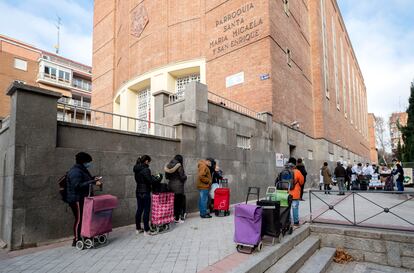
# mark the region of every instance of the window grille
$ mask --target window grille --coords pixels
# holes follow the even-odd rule
[[[250,150],[251,148],[251,138],[249,137],[241,136],[237,135],[237,147],[243,149]]]
[[[151,103],[150,88],[148,87],[138,92],[138,97],[137,95],[138,103],[138,114],[137,118],[140,119],[136,121],[137,123],[137,132],[140,133],[148,134],[149,133],[150,125],[149,118],[150,120],[150,101]]]
[[[189,75],[182,77],[180,77],[176,79],[176,94],[177,98],[180,98],[184,96],[184,92],[186,85],[190,83],[191,82],[200,82],[200,75],[198,74],[191,74],[193,75]]]
[[[308,150],[308,158],[309,160],[313,160],[313,151],[312,150]]]

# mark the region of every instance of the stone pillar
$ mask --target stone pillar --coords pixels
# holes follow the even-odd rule
[[[203,84],[196,82],[191,82],[186,86],[185,91],[185,111],[182,116],[182,121],[192,123],[197,123],[197,121],[200,117],[200,114],[208,114],[208,93],[207,86]]]
[[[154,120],[155,122],[159,122],[165,117],[164,110],[164,106],[169,103],[169,97],[171,94],[171,93],[167,91],[162,90],[154,93],[153,92],[154,100]]]
[[[11,212],[5,220],[6,226],[2,233],[6,240],[9,249],[15,249],[25,246],[29,246],[36,241],[36,236],[43,236],[32,231],[42,224],[42,219],[37,212],[41,210],[48,210],[42,202],[42,196],[50,196],[52,184],[48,176],[56,163],[55,153],[57,134],[57,100],[61,97],[60,93],[24,84],[14,83],[8,88],[7,95],[11,96],[11,108],[9,134],[10,147],[9,158],[13,165],[9,167],[12,173],[7,182],[11,195],[4,202],[11,206]]]
[[[266,122],[266,129],[267,131],[270,135],[270,137],[272,132],[273,118],[273,114],[269,112],[261,112],[260,114],[259,112],[258,118]]]

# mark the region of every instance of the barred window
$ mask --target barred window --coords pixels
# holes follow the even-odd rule
[[[184,96],[184,90],[187,84],[188,84],[191,82],[200,82],[200,74],[191,74],[193,75],[189,75],[182,77],[180,77],[176,79],[176,94],[179,98]]]
[[[150,88],[148,87],[138,92],[138,97],[137,95],[138,103],[138,118],[136,126],[137,128],[137,132],[140,133],[149,134],[150,124],[149,120],[150,116],[150,105],[151,101]]]
[[[250,150],[251,148],[251,139],[252,138],[248,137],[237,135],[237,147],[243,149]]]

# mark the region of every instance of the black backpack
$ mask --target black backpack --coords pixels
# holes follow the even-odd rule
[[[62,201],[66,202],[65,203],[69,202],[67,200],[67,191],[68,177],[67,172],[66,174],[62,176],[62,177],[58,179],[57,183],[59,188],[59,193],[61,197]]]

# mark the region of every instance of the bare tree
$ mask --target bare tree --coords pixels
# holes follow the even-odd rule
[[[378,152],[378,156],[383,159],[386,164],[387,164],[387,159],[390,155],[387,151],[389,148],[390,144],[390,140],[388,139],[389,131],[386,123],[382,117],[375,117],[375,127],[376,143],[378,148],[379,146]]]

